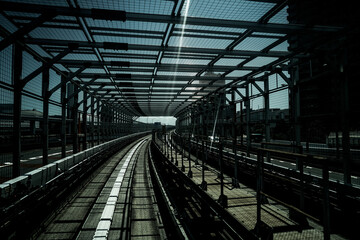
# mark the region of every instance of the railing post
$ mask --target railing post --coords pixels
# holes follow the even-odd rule
[[[323,222],[324,240],[329,240],[330,238],[330,215],[329,196],[329,175],[328,166],[325,164],[323,164],[322,174],[323,176],[323,190],[324,194],[323,207],[324,207],[323,212]]]
[[[182,147],[181,162],[182,166],[181,167],[181,171],[185,172],[184,159],[184,153],[185,155],[184,148],[184,141],[182,137],[181,139],[181,147],[182,145],[181,149]]]
[[[189,147],[188,151],[189,149],[188,155],[189,165],[189,169],[188,174],[187,174],[189,178],[192,178],[193,176],[191,168],[191,138],[189,133]]]
[[[207,183],[205,179],[205,167],[204,162],[206,158],[207,161],[207,152],[204,148],[204,140],[202,140],[202,182],[200,187],[202,187],[200,188],[206,191],[207,189]],[[207,141],[206,143],[206,149],[207,147]]]
[[[259,237],[261,233],[261,225],[262,227],[261,220],[261,204],[262,200],[263,180],[263,159],[262,152],[263,151],[259,150],[257,156],[257,187],[256,191],[257,207],[257,216],[256,229],[256,233]]]
[[[218,201],[221,206],[225,208],[228,207],[228,199],[226,195],[224,193],[224,185],[223,168],[223,149],[222,140],[220,140],[219,143],[219,153],[220,171],[220,195]]]
[[[169,133],[170,143],[169,141],[170,149],[171,162],[174,162],[173,154],[172,139],[170,134]]]
[[[178,166],[178,161],[177,157],[178,153],[177,155],[178,151],[177,148],[174,148],[175,152],[175,165]]]

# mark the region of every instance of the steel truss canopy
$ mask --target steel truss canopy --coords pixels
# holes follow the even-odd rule
[[[1,1],[0,51],[18,42],[37,60],[59,73],[74,76],[78,84],[91,94],[109,103],[118,104],[138,116],[175,116],[186,107],[216,92],[240,86],[253,77],[273,71],[287,71],[289,67],[289,60],[295,57],[299,59],[307,56],[307,52],[297,51],[288,52],[288,41],[294,33],[315,33],[332,35],[341,31],[342,27],[326,26],[307,26],[299,24],[289,24],[287,18],[287,0],[259,1],[237,0],[228,1],[208,0],[125,0],[119,1],[111,0],[56,0],[52,1],[38,0],[24,0],[20,1]],[[39,68],[25,78],[26,83],[40,73],[43,68]]]

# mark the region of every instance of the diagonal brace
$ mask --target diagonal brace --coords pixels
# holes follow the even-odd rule
[[[56,11],[52,11],[43,14],[39,17],[35,19],[31,22],[19,29],[15,32],[8,36],[0,42],[0,51],[4,49],[15,42],[17,40],[30,32],[41,25],[43,23],[53,18],[57,15]]]
[[[263,95],[265,95],[265,91],[255,82],[255,80],[250,83],[253,84],[253,86],[255,86],[258,91]]]
[[[60,83],[48,92],[49,96],[49,97],[59,89],[60,89],[63,84],[67,84],[67,82],[68,82],[82,72],[88,67],[88,64],[85,64],[75,72],[69,75],[66,79],[66,80]],[[70,98],[74,96],[75,94],[76,93],[72,94]]]
[[[38,75],[43,72],[45,68],[49,68],[54,64],[71,52],[74,49],[68,48],[54,57],[37,69],[25,77],[22,81],[22,85],[23,87],[30,81]]]

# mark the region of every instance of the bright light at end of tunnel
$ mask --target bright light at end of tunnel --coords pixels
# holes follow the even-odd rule
[[[146,117],[142,116],[137,119],[137,121],[145,123],[149,123],[149,124],[157,122],[161,122],[162,125],[171,125],[175,126],[176,119],[175,117],[165,116],[158,116]]]

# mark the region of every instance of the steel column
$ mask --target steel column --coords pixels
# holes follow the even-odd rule
[[[233,149],[235,166],[234,169],[234,177],[232,183],[233,187],[237,188],[238,186],[239,188],[238,175],[238,170],[239,164],[237,155],[237,151],[236,147],[237,143],[237,139],[236,122],[236,112],[235,93],[235,88],[233,88],[231,94],[231,102],[233,118],[232,125],[232,129],[233,135],[232,133],[233,139]]]
[[[324,236],[324,240],[329,240],[330,238],[330,210],[329,191],[329,173],[328,166],[325,164],[323,164],[322,174],[323,180],[323,191],[324,195],[323,204],[323,226]]]
[[[84,98],[83,105],[83,132],[84,136],[83,141],[83,150],[86,150],[87,148],[87,109],[88,111],[87,103],[87,92],[85,91],[83,91],[83,100]]]
[[[247,147],[246,146],[247,151],[247,155],[248,157],[250,156],[251,142],[251,131],[250,126],[251,128],[250,121],[251,120],[250,113],[250,101],[249,88],[249,84],[248,84],[244,87],[246,87],[245,107],[246,109],[246,123]]]
[[[97,102],[97,141],[99,146],[100,144],[100,133],[101,129],[100,122],[100,112],[101,102],[99,99]]]
[[[49,68],[45,67],[43,70],[42,77],[42,87],[43,107],[43,122],[42,143],[42,162],[43,166],[48,164],[48,159],[49,139],[49,92],[48,94],[49,88]]]
[[[20,167],[21,145],[21,113],[22,97],[21,93],[23,88],[22,86],[21,79],[22,69],[23,51],[22,47],[18,44],[14,44],[13,47],[12,77],[14,86],[14,92],[13,121],[13,158],[12,177],[14,178],[20,175]]]
[[[221,139],[219,142],[219,149],[220,171],[220,195],[218,201],[222,207],[223,206],[224,208],[228,207],[228,199],[226,195],[224,193],[224,184],[223,167],[223,144]]]
[[[94,132],[94,128],[95,112],[95,100],[94,96],[91,96],[91,127],[90,125],[91,133],[91,145],[93,148],[95,139]]]
[[[206,140],[206,145],[204,150],[204,139],[202,142],[202,154],[203,152],[202,157],[202,181],[200,187],[204,190],[206,191],[207,189],[207,183],[205,179],[205,163],[204,165],[205,159],[207,162],[207,142]]]
[[[187,174],[190,179],[191,177],[192,179],[193,175],[191,168],[191,137],[189,133],[189,139],[188,148],[189,146],[188,150],[188,154],[189,166],[188,174]]]
[[[297,83],[299,80],[299,68],[298,66],[293,69],[292,76],[290,83],[290,92],[291,96],[290,97],[292,101],[292,109],[293,121],[295,132],[294,131],[295,138],[296,152],[303,152],[299,149],[301,149],[301,136],[300,115],[300,96],[299,87]],[[299,160],[297,157],[296,162],[296,169],[299,170]],[[296,59],[292,60],[296,63],[299,61]]]
[[[66,93],[66,85],[67,79],[65,75],[62,75],[61,78],[61,84],[62,82],[61,89],[61,93],[60,97],[61,105],[61,157],[64,158],[66,157],[66,110],[67,106]]]
[[[184,159],[185,150],[184,149],[184,142],[183,138],[180,138],[181,142],[181,147],[182,151],[181,156],[181,171],[185,172]]]
[[[78,89],[77,85],[73,84],[74,90],[73,102],[72,111],[72,131],[73,149],[73,154],[77,153],[79,151],[78,140],[79,142],[78,131]]]
[[[269,120],[270,114],[270,109],[269,90],[269,81],[268,77],[265,77],[264,82],[264,95],[263,93],[264,99],[264,105],[265,109],[264,113],[265,125],[265,140],[266,142],[270,142],[270,124]],[[268,163],[269,162],[271,161],[269,154],[267,153],[266,159]]]
[[[256,234],[259,236],[261,232],[261,205],[262,201],[263,181],[263,159],[262,152],[260,151],[258,151],[257,156],[257,187],[256,191],[257,209],[257,215],[256,230]]]
[[[341,112],[342,132],[343,162],[344,179],[344,183],[348,185],[352,184],[351,183],[351,155],[350,144],[349,121],[350,116],[349,105],[349,93],[348,78],[345,73],[341,73],[343,74],[339,74],[342,76],[341,81],[342,84],[341,89],[341,100],[342,98],[341,106],[342,104]]]

